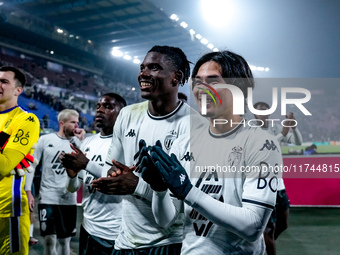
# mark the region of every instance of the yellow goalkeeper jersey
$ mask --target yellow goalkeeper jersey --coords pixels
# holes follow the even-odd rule
[[[19,106],[16,106],[7,110],[0,112],[0,131],[6,133],[9,137],[7,143],[1,151],[2,155],[8,148],[16,150],[22,153],[22,158],[15,159],[11,158],[12,161],[19,163],[28,152],[32,153],[31,149],[34,144],[38,141],[40,124],[38,118],[33,113],[29,113]],[[27,197],[24,190],[24,186],[25,176],[21,177],[17,175],[10,175],[8,171],[4,171],[4,165],[0,165],[0,217],[9,217],[20,216],[24,213],[28,213],[28,206]],[[7,160],[3,158],[2,160]]]

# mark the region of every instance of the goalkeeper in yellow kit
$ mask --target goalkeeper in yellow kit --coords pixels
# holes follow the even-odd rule
[[[22,93],[26,80],[25,76],[19,69],[12,67],[0,67],[0,254],[28,254],[29,231],[30,225],[28,201],[24,188],[25,176],[20,175],[17,168],[27,167],[26,159],[30,161],[31,157],[27,154],[32,154],[31,148],[37,141],[39,137],[39,119],[33,114],[27,112],[18,105],[18,96]],[[13,169],[17,170],[15,173]]]

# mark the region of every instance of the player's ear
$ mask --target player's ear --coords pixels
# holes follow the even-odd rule
[[[181,84],[184,76],[183,72],[181,70],[177,70],[175,73],[174,77],[172,81],[173,86],[177,86],[177,85]]]
[[[23,88],[21,87],[16,87],[14,94],[15,96],[19,96],[23,91]]]

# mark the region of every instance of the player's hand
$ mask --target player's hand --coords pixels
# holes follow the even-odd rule
[[[27,153],[27,154],[19,163],[10,173],[10,174],[14,175],[16,174],[20,176],[24,176],[25,174],[25,170],[30,173],[34,171],[34,169],[31,165],[31,164],[38,165],[39,163],[40,162],[31,155],[32,154]],[[33,146],[32,148],[34,148]]]
[[[74,169],[65,168],[67,175],[71,178],[75,178],[77,176],[78,172],[79,171],[72,170]]]
[[[292,129],[295,129],[296,127],[296,125],[297,121],[296,123],[295,118],[293,112],[290,112],[289,115],[286,115],[286,119],[289,119],[290,120],[289,123],[286,124],[289,126],[291,126]]]
[[[133,159],[136,160],[137,160],[136,167],[135,171],[138,172],[139,166],[141,162],[142,158],[146,153],[147,155],[147,149],[145,141],[142,138],[139,142],[139,151],[135,154]],[[107,172],[107,177],[114,177],[119,175],[122,173],[123,169],[117,167],[114,162],[117,162],[114,160],[112,160],[113,165]]]
[[[75,128],[73,132],[76,137],[81,141],[84,140],[85,136],[85,130],[81,128]]]
[[[79,148],[72,144],[70,144],[70,145],[73,150],[73,152],[69,153],[61,152],[59,156],[59,160],[60,160],[65,169],[71,169],[76,173],[80,172],[80,170],[85,169],[89,161],[89,160],[86,156]]]
[[[124,195],[133,194],[137,186],[139,178],[133,173],[136,167],[134,166],[130,167],[126,166],[121,163],[117,161],[113,160],[113,164],[122,172],[120,174],[114,177],[110,176],[111,177],[102,177],[98,179],[92,181],[92,187],[96,188],[100,192],[111,195]]]
[[[175,197],[180,198],[178,199],[184,200],[187,195],[192,187],[192,185],[187,174],[185,170],[181,165],[176,156],[173,154],[170,156],[165,152],[158,146],[153,146],[151,149],[151,157],[154,163],[168,187]]]
[[[162,177],[153,162],[150,155],[148,154],[148,150],[145,145],[140,151],[141,159],[141,160],[136,170],[136,171],[141,173],[141,175],[145,182],[146,182],[150,185],[153,190],[158,191],[163,191],[167,190],[167,187],[162,178]],[[155,146],[158,146],[161,150],[162,148],[160,141],[157,141]]]
[[[281,133],[282,133],[283,136],[286,136],[288,134],[290,127],[293,129],[294,129],[297,127],[293,125],[297,124],[296,123],[294,115],[291,111],[288,116],[287,114],[286,116],[286,120],[284,122],[284,126]]]
[[[34,205],[35,201],[33,196],[31,192],[32,191],[27,190],[26,193],[27,195],[29,208],[30,212],[33,212],[34,208]]]

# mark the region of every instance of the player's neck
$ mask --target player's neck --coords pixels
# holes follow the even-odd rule
[[[111,128],[101,129],[100,131],[100,135],[103,136],[107,136],[112,135],[113,131],[113,127],[109,127]]]
[[[56,133],[62,138],[66,138],[65,134],[64,134],[63,130],[60,130]]]
[[[1,113],[3,111],[5,111],[14,107],[18,105],[17,102],[18,101],[8,101],[4,103],[0,103],[0,109]]]
[[[155,101],[149,101],[148,104],[148,109],[151,115],[156,116],[162,116],[166,115],[170,113],[176,109],[180,103],[180,101],[177,97],[171,99],[167,98],[167,100],[162,100],[162,99]]]
[[[228,121],[224,124],[220,123],[221,124],[216,124],[216,122],[214,122],[215,118],[209,118],[210,128],[211,132],[214,134],[223,134],[228,132],[232,130],[242,121],[242,117],[239,115],[233,115],[232,118],[228,119],[224,119]]]

